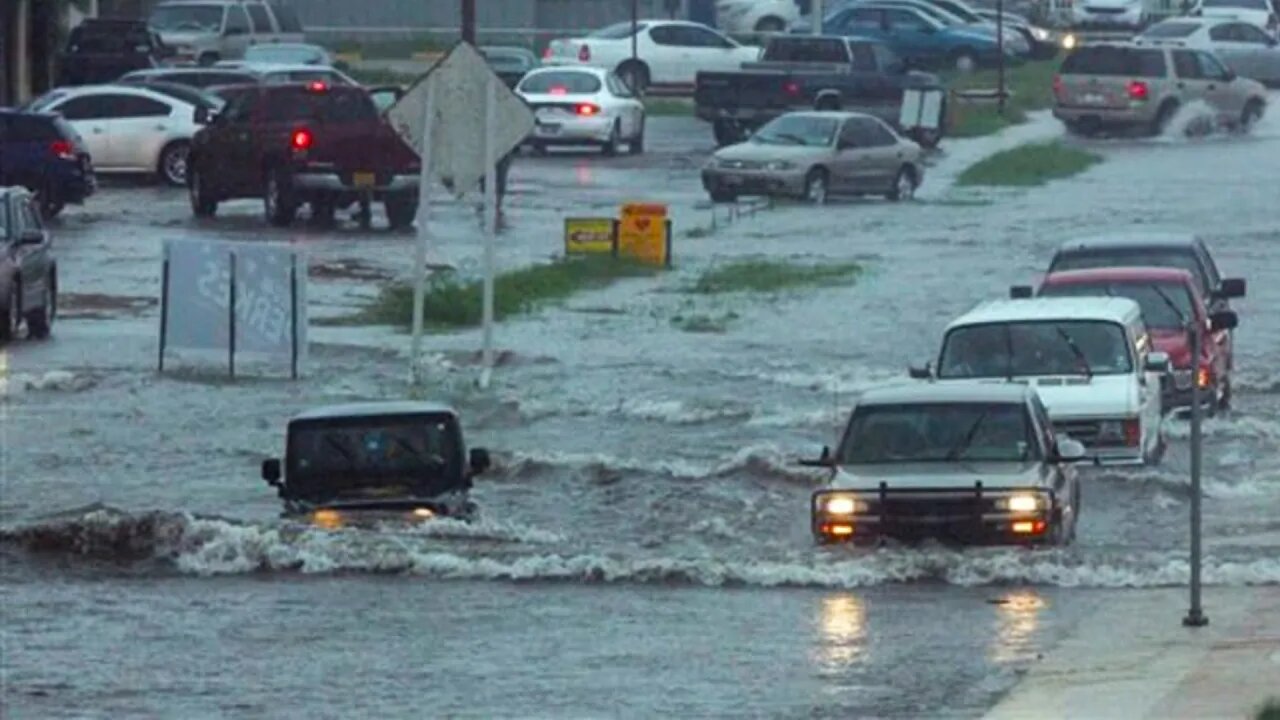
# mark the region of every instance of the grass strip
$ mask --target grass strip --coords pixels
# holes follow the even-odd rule
[[[692,293],[713,294],[737,292],[772,292],[793,288],[809,286],[828,286],[842,284],[852,281],[863,269],[858,263],[833,264],[829,263],[804,264],[765,260],[747,260],[734,262],[705,271],[691,288]]]
[[[1031,61],[1019,66],[1006,69],[1006,90],[1009,94],[1003,116],[999,112],[995,100],[969,101],[952,99],[951,122],[946,135],[953,138],[977,137],[992,134],[1006,127],[1024,122],[1029,112],[1050,108],[1053,104],[1052,80],[1060,65],[1059,59]],[[951,91],[998,88],[997,71],[990,69],[966,74],[954,72],[943,75]]]
[[[1069,177],[1084,171],[1102,160],[1101,156],[1064,145],[1058,141],[1023,145],[991,155],[964,170],[955,183],[960,186],[983,186],[1026,187],[1042,185],[1050,181]]]

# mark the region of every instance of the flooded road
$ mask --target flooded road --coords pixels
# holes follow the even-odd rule
[[[808,495],[821,478],[794,465],[833,440],[855,393],[935,354],[943,325],[976,303],[1036,279],[1058,243],[1073,236],[1118,229],[1169,228],[1203,234],[1225,275],[1248,278],[1236,340],[1235,410],[1206,423],[1206,599],[1280,581],[1280,375],[1269,362],[1280,350],[1280,266],[1273,262],[1280,114],[1247,137],[1086,143],[1106,161],[1080,177],[1021,191],[952,191],[947,179],[1002,141],[955,141],[930,170],[919,201],[901,205],[869,200],[816,208],[784,204],[714,230],[696,172],[711,147],[708,128],[689,119],[652,120],[649,155],[609,159],[586,153],[517,160],[499,253],[502,267],[522,266],[558,254],[565,215],[610,214],[626,200],[669,202],[675,222],[675,268],[656,279],[632,279],[500,325],[496,339],[506,358],[489,393],[474,388],[478,331],[428,336],[427,396],[459,407],[471,445],[492,448],[498,467],[474,491],[483,516],[475,525],[441,522],[414,532],[324,532],[281,525],[275,493],[258,479],[259,460],[282,452],[284,421],[303,408],[348,400],[408,398],[408,337],[395,328],[313,326],[311,364],[303,380],[221,378],[216,360],[155,374],[160,242],[173,237],[297,243],[311,255],[311,317],[344,317],[411,268],[412,237],[379,229],[267,229],[256,202],[228,203],[213,221],[192,221],[184,193],[116,181],[55,227],[64,309],[49,343],[17,343],[7,353],[1,546],[8,705],[12,717],[397,716],[566,716],[975,717],[1007,690],[1024,667],[1077,624],[1103,614],[1113,593],[1167,594],[1187,579],[1188,468],[1185,421],[1169,420],[1172,445],[1161,467],[1139,471],[1087,471],[1078,544],[1058,551],[814,548],[808,534]],[[769,294],[700,295],[687,290],[706,268],[749,257],[863,265],[855,285]],[[475,209],[439,198],[432,215],[432,260],[476,273],[480,246]],[[1054,122],[1042,117],[1015,131],[1029,139],[1060,134]],[[723,318],[722,333],[688,332],[688,316]]]

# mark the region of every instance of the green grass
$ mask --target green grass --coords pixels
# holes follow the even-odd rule
[[[746,260],[732,263],[708,270],[701,275],[691,289],[694,293],[711,294],[735,292],[773,292],[796,287],[837,285],[851,282],[863,270],[858,263],[828,264],[801,264],[761,260]]]
[[[1276,697],[1268,700],[1258,711],[1254,720],[1280,720],[1280,697]]]
[[[651,97],[643,99],[647,115],[656,116],[691,116],[695,110],[692,100],[679,98],[656,98]]]
[[[425,34],[411,37],[361,42],[355,41],[323,41],[319,42],[336,53],[356,53],[366,59],[409,59],[416,53],[446,51],[452,43],[449,38]]]
[[[529,312],[565,299],[580,291],[603,287],[619,279],[655,275],[658,269],[632,261],[603,256],[563,259],[546,264],[524,268],[496,276],[494,288],[494,315],[496,320]],[[480,279],[464,281],[451,272],[440,272],[429,278],[424,299],[424,324],[434,329],[477,327],[482,321],[483,285]],[[385,324],[401,326],[411,326],[413,309],[413,287],[407,284],[398,284],[385,289],[378,299],[361,314],[350,319],[350,324]]]
[[[1058,59],[1030,61],[1020,66],[1006,69],[1006,89],[1009,95],[1006,102],[1005,113],[1000,115],[996,101],[972,101],[954,100],[951,107],[952,121],[947,136],[958,138],[982,136],[992,134],[1006,127],[1024,122],[1028,112],[1051,108],[1053,103],[1052,79],[1060,64]],[[984,89],[995,90],[998,86],[997,71],[983,70],[969,74],[949,73],[943,76],[951,90]]]
[[[1082,172],[1103,159],[1098,155],[1066,146],[1056,140],[1045,143],[1027,144],[997,153],[969,167],[961,173],[955,184],[962,186],[991,186],[1020,187],[1039,186],[1053,180],[1069,177]]]

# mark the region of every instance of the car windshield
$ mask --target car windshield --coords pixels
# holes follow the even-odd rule
[[[1189,319],[1194,317],[1192,295],[1186,286],[1175,282],[1153,282],[1114,282],[1063,283],[1047,285],[1040,290],[1039,296],[1113,296],[1130,298],[1139,304],[1146,324],[1149,328],[1162,329],[1181,329]]]
[[[595,74],[578,71],[549,71],[537,73],[525,78],[519,85],[519,92],[534,94],[592,94],[600,91],[602,84],[599,78]]]
[[[1165,76],[1165,64],[1163,52],[1159,50],[1124,48],[1109,46],[1082,47],[1071,54],[1064,60],[1060,70],[1061,74],[1111,76],[1160,77]]]
[[[301,46],[280,46],[260,45],[248,48],[245,52],[244,59],[247,63],[311,64],[323,63],[325,59],[324,53],[317,48]]]
[[[462,479],[462,458],[460,438],[454,417],[442,415],[420,415],[295,422],[290,426],[287,453],[286,481],[289,491],[300,496],[350,499],[393,496],[432,495],[449,490]]]
[[[149,26],[155,30],[163,32],[178,32],[211,33],[220,31],[222,25],[224,6],[218,4],[202,5],[183,4],[179,5],[160,5],[153,9],[148,21]]]
[[[752,135],[750,141],[757,144],[780,145],[793,145],[819,147],[829,146],[833,144],[838,125],[837,121],[833,118],[804,115],[784,115],[769,122]]]
[[[1184,252],[1163,248],[1103,248],[1059,253],[1052,261],[1048,272],[1113,267],[1166,267],[1187,270],[1195,277],[1202,293],[1207,294],[1210,290],[1208,280],[1194,255],[1189,249]]]
[[[603,39],[621,39],[631,37],[633,26],[629,21],[608,26],[587,35],[588,38]],[[642,31],[648,26],[644,23],[638,23],[635,28]]]
[[[1230,8],[1269,11],[1268,0],[1203,0],[1202,7],[1207,8]]]
[[[1194,23],[1171,21],[1165,21],[1152,26],[1142,33],[1142,37],[1155,38],[1177,38],[1186,37],[1194,33],[1200,26]]]
[[[1007,403],[933,403],[866,406],[855,410],[839,451],[838,463],[846,465],[921,462],[951,462],[963,460],[1022,462],[1039,459],[1040,453],[1023,405]]]
[[[939,363],[938,376],[947,379],[1044,376],[1053,375],[1105,375],[1130,373],[1133,368],[1130,350],[1123,328],[1115,322],[1064,320],[1060,321],[1030,321],[980,324],[954,328],[947,333]]]

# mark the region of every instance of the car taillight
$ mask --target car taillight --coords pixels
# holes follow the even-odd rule
[[[1134,418],[1124,420],[1123,425],[1124,441],[1126,446],[1132,447],[1136,447],[1140,444],[1141,434],[1141,424],[1139,419]]]
[[[1146,101],[1149,96],[1149,89],[1147,83],[1135,80],[1130,82],[1127,87],[1127,92],[1129,99],[1137,101]]]
[[[790,81],[784,84],[784,92],[789,95],[794,96],[798,96],[800,93],[800,87],[798,83],[794,81]]]
[[[552,57],[553,53],[552,47],[549,44],[544,51],[542,55],[543,59],[549,59]]]
[[[599,106],[592,104],[580,104],[576,106],[576,113],[581,116],[592,116],[598,114],[601,110]]]
[[[578,54],[578,60],[581,62],[586,62],[590,61],[591,57],[591,53],[588,45],[584,44],[580,48]]]
[[[314,138],[311,132],[306,129],[298,129],[293,132],[291,138],[291,146],[294,151],[303,151],[307,150],[312,146]]]
[[[307,88],[309,91],[318,93],[327,91],[328,87],[327,84],[322,81],[312,81],[307,84]]]
[[[1213,378],[1212,368],[1208,365],[1202,364],[1199,368],[1196,377],[1196,382],[1201,389],[1209,388],[1212,384]]]
[[[51,153],[56,157],[60,159],[69,160],[75,159],[75,155],[74,146],[68,141],[62,140],[58,140],[51,143],[50,148]]]
[[[1061,97],[1063,90],[1063,84],[1061,76],[1055,74],[1052,83],[1053,92],[1056,97]]]

